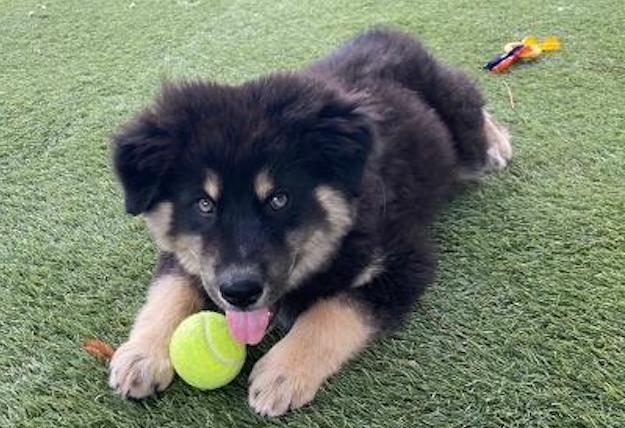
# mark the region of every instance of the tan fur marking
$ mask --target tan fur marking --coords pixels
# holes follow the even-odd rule
[[[172,218],[173,206],[170,202],[164,202],[159,204],[150,212],[145,214],[146,223],[157,245],[161,250],[171,252],[175,254],[178,261],[188,273],[201,276],[204,284],[210,284],[214,279],[216,258],[202,250],[202,241],[200,236],[188,235],[169,236],[169,232]]]
[[[130,340],[140,339],[147,340],[154,346],[159,346],[165,342],[169,343],[169,338],[181,320],[200,309],[202,304],[201,296],[197,289],[184,277],[173,275],[166,275],[156,280],[150,287],[148,291],[147,300],[138,315],[130,335]]]
[[[147,226],[157,246],[164,251],[172,251],[172,242],[171,238],[168,234],[171,226],[173,211],[173,205],[169,202],[162,202],[144,215]]]
[[[139,312],[127,342],[119,347],[111,359],[109,385],[124,397],[143,398],[153,394],[157,390],[163,390],[172,382],[173,372],[169,358],[169,343],[174,330],[183,319],[202,308],[202,298],[200,293],[185,277],[174,275],[166,275],[155,280],[148,291],[147,301]]]
[[[201,278],[203,286],[211,299],[217,304],[223,306],[228,304],[223,299],[215,282],[216,274],[215,270],[217,262],[217,256],[210,254],[203,254],[201,266],[199,269],[199,274]]]
[[[293,266],[289,275],[289,283],[291,287],[297,286],[301,281],[327,263],[338,247],[342,239],[349,231],[353,223],[352,208],[340,192],[327,186],[321,186],[315,192],[318,202],[326,212],[327,222],[325,227],[318,228],[303,236],[299,233],[293,234],[288,238],[295,255],[294,259],[298,261]]]
[[[172,244],[177,259],[187,272],[197,275],[200,275],[200,268],[202,264],[202,239],[200,236],[190,235],[181,235],[174,238]]]
[[[289,333],[272,348],[255,366],[250,376],[249,403],[260,415],[277,416],[291,409],[297,408],[311,401],[324,381],[339,370],[343,364],[362,350],[372,337],[375,331],[360,309],[344,297],[336,297],[320,301],[299,317]]]
[[[270,195],[274,188],[274,184],[272,179],[267,170],[263,170],[256,176],[254,184],[256,193],[259,200],[263,201]]]
[[[217,261],[216,255],[209,250],[202,248],[202,240],[201,236],[185,235],[175,238],[175,253],[178,261],[186,271],[192,274],[200,276],[204,288],[208,293],[214,302],[224,302],[214,284],[215,278],[215,268]]]
[[[217,173],[211,170],[206,170],[206,177],[204,183],[204,189],[209,197],[214,201],[217,201],[221,195],[221,182],[219,177]]]

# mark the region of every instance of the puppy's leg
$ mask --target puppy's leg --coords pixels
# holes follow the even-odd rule
[[[461,164],[458,176],[459,180],[468,181],[478,180],[488,173],[501,170],[507,167],[512,157],[512,147],[510,141],[510,136],[506,128],[495,120],[494,117],[485,110],[483,110],[482,128],[480,132],[481,137],[485,143],[484,147],[485,153],[485,162],[479,167]],[[468,143],[465,140],[464,144]]]
[[[364,348],[377,329],[366,318],[365,311],[344,295],[319,301],[299,317],[287,335],[281,340],[261,359],[257,362],[250,376],[249,401],[252,408],[261,415],[278,416],[292,409],[299,408],[313,399],[318,389],[327,378],[338,371],[343,364]]]
[[[510,137],[507,129],[500,124],[484,109],[484,131],[487,142],[487,159],[486,172],[504,169],[508,164],[512,157],[512,147],[510,141]]]
[[[189,278],[177,273],[169,273],[155,279],[149,290],[147,300],[137,317],[128,341],[121,345],[114,354],[110,366],[109,385],[124,398],[144,398],[164,389],[171,383],[174,373],[169,359],[168,346],[174,330],[183,319],[202,308],[203,299],[199,290]]]

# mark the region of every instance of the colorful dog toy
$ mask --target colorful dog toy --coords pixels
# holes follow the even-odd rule
[[[543,52],[553,52],[561,49],[561,42],[556,36],[550,36],[541,42],[535,36],[529,36],[524,38],[521,42],[516,42],[508,43],[504,48],[504,53],[499,55],[495,58],[484,65],[484,69],[488,70],[494,73],[502,73],[508,70],[512,65],[520,60],[533,60],[541,56]]]

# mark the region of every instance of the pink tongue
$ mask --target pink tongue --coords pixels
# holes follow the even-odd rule
[[[270,312],[266,307],[261,309],[246,312],[242,311],[226,311],[226,317],[231,334],[236,341],[243,344],[256,345],[263,339],[269,324],[270,316]]]

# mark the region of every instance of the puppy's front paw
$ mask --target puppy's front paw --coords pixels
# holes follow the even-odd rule
[[[113,390],[124,398],[142,399],[153,395],[165,389],[172,381],[174,374],[168,355],[167,349],[159,349],[143,343],[128,341],[119,347],[113,356],[110,365],[109,385]]]
[[[249,404],[256,412],[263,416],[279,416],[290,410],[298,408],[306,404],[312,400],[324,379],[315,374],[315,370],[295,355],[282,347],[278,344],[256,363],[249,378]]]

